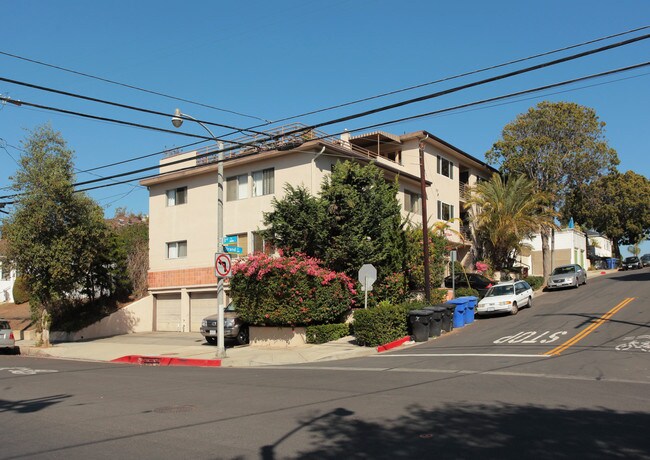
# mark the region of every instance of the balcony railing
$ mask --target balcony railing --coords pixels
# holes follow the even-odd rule
[[[380,158],[397,164],[397,161],[384,157],[380,157],[376,153],[341,140],[318,130],[312,129],[302,123],[295,123],[271,130],[265,131],[261,134],[254,134],[247,136],[223,141],[229,150],[224,152],[224,160],[253,153],[277,150],[290,150],[312,140],[319,140],[324,143],[340,148],[344,148],[370,158]],[[217,162],[218,150],[217,145],[209,145],[196,150],[197,160],[197,166]],[[185,153],[177,148],[164,152],[163,158],[168,158]]]
[[[459,182],[459,196],[461,201],[466,201],[469,199],[470,193],[471,188],[470,188],[469,184],[463,182]]]

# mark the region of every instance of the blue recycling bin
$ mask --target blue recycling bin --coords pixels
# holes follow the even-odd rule
[[[456,298],[447,302],[456,305],[454,312],[453,319],[453,328],[459,328],[464,327],[465,323],[465,310],[468,303],[467,298]]]
[[[474,296],[465,296],[458,299],[463,299],[467,301],[467,302],[464,314],[464,320],[465,324],[469,324],[474,322],[475,316],[475,311],[478,300],[478,298]]]

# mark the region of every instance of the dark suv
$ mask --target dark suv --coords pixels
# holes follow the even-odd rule
[[[248,344],[249,340],[249,330],[248,325],[244,324],[238,316],[234,304],[230,303],[224,310],[224,339],[235,339],[241,345]],[[209,344],[216,344],[218,336],[217,328],[218,326],[218,313],[204,318],[200,330],[201,333]]]
[[[622,270],[635,269],[641,269],[642,267],[641,262],[639,258],[635,256],[630,256],[632,257],[626,257],[623,261],[621,267]]]
[[[640,259],[642,266],[645,267],[650,266],[650,254],[644,254]]]

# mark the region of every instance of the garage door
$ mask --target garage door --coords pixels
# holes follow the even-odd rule
[[[190,314],[191,319],[190,324],[191,331],[199,331],[203,318],[218,313],[217,306],[217,292],[198,292],[196,293],[191,293]]]
[[[156,294],[156,331],[181,331],[181,296],[179,292],[178,294]]]

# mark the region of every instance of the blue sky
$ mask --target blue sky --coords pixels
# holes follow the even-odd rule
[[[0,51],[266,120],[275,120],[536,54],[650,24],[650,1],[522,1],[410,2],[333,0],[329,2],[289,1],[218,2],[214,1],[114,1],[108,2],[23,0],[2,3],[3,25],[0,29]],[[606,124],[606,136],[621,158],[620,171],[632,170],[650,177],[647,155],[650,142],[650,67],[590,82],[501,104],[388,126],[381,129],[398,133],[425,129],[480,159],[499,137],[504,125],[541,100],[566,100],[592,107]],[[89,120],[38,109],[5,105],[0,111],[0,187],[6,187],[15,169],[21,141],[36,127],[48,122],[62,134],[76,154],[76,166],[80,171],[194,142],[192,138]],[[322,129],[328,133],[448,107],[647,61],[650,54],[650,40],[491,84]],[[134,90],[0,55],[0,77],[36,84],[168,113],[178,107],[196,118],[245,128],[261,123],[256,119]],[[24,101],[164,128],[173,129],[167,118],[118,109],[0,82],[0,94]],[[436,91],[528,65],[522,64],[290,121],[312,124]],[[111,216],[117,206],[147,214],[147,191],[133,183],[90,192]],[[154,157],[93,172],[104,176],[156,164],[159,157]],[[203,135],[201,127],[186,122],[182,130]],[[84,172],[77,177],[79,181],[96,178]],[[214,132],[219,136],[226,131],[215,127]],[[644,243],[644,252],[650,252],[650,243]]]

